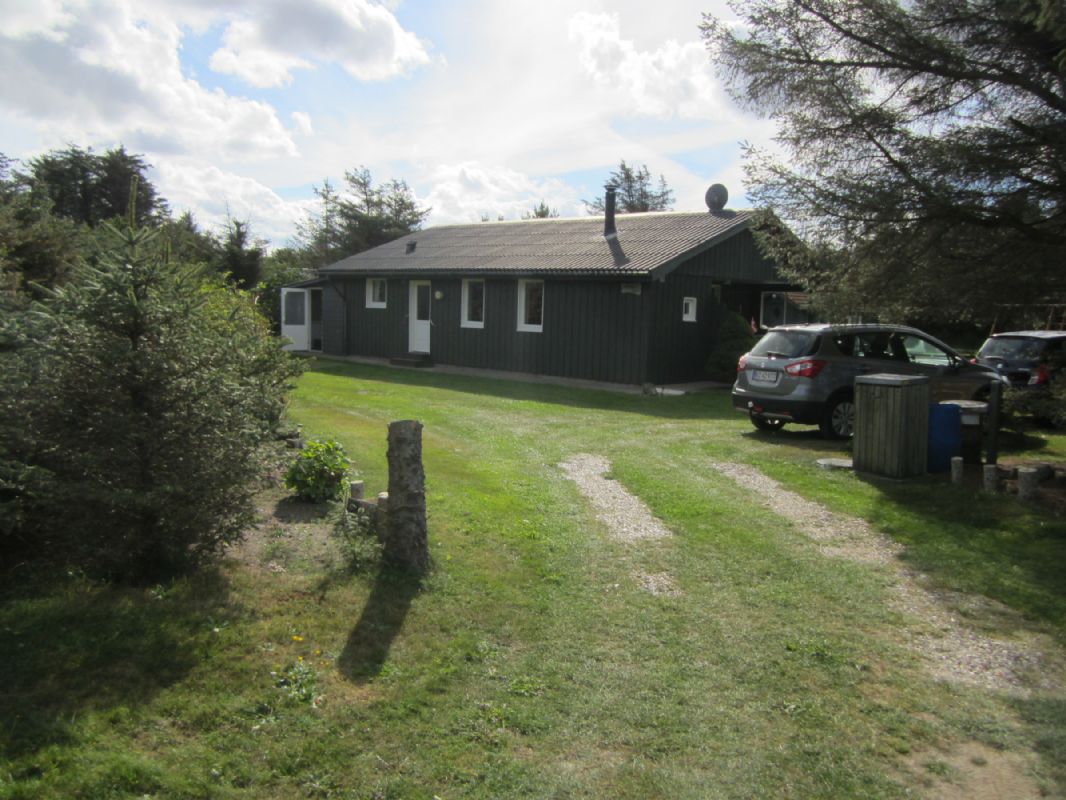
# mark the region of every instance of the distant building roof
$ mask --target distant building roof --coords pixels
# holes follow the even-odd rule
[[[719,212],[620,214],[616,217],[617,237],[604,237],[604,217],[545,219],[443,226],[417,231],[388,243],[344,259],[320,270],[322,276],[355,274],[378,275],[457,274],[592,277],[643,278],[671,270],[686,259],[749,227],[753,211],[723,211]]]

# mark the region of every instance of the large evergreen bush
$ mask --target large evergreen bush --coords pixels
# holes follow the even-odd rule
[[[706,362],[705,369],[712,380],[733,384],[736,378],[737,364],[740,356],[750,351],[757,341],[757,337],[753,334],[750,323],[739,314],[727,310],[722,316],[715,348]]]
[[[251,490],[257,471],[256,449],[282,413],[286,386],[299,367],[269,334],[268,325],[244,293],[204,278],[198,269],[169,264],[152,241],[155,233],[131,227],[110,230],[111,244],[93,266],[83,265],[77,278],[26,313],[9,317],[0,336],[0,541],[5,556],[73,563],[97,575],[128,580],[157,580],[195,567],[237,538],[252,519]]]

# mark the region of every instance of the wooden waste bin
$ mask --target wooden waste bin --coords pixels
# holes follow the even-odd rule
[[[894,478],[903,478],[925,474],[927,467],[928,408],[930,393],[928,378],[924,376],[908,376],[889,374],[877,374],[857,377],[855,381],[855,416],[853,450],[853,464],[855,471]]]

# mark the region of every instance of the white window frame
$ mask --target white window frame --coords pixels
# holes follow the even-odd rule
[[[544,310],[546,295],[546,288],[544,280],[518,280],[518,287],[517,318],[517,330],[521,332],[534,332],[539,333],[543,331]],[[527,286],[537,284],[541,285],[541,320],[540,324],[530,324],[525,322],[525,318],[527,291]]]
[[[484,279],[462,279],[461,308],[461,327],[465,328],[480,329],[484,329],[484,323],[486,299],[486,290]],[[482,298],[482,320],[471,320],[469,317],[469,308],[470,286],[475,283],[481,284]]]
[[[367,278],[366,283],[366,308],[379,308],[383,309],[387,307],[387,280],[384,278]],[[380,284],[383,288],[384,300],[376,300],[374,297],[374,287]]]
[[[697,297],[683,297],[682,319],[686,322],[697,322]]]

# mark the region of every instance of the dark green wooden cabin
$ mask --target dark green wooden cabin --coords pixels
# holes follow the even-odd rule
[[[703,379],[706,360],[715,347],[722,314],[728,309],[763,327],[801,319],[803,312],[788,300],[796,297],[756,246],[750,229],[751,211],[611,215],[607,216],[442,226],[420,231],[322,268],[318,281],[285,288],[283,330],[299,350],[318,345],[325,354],[387,358],[409,363],[432,363],[632,384],[665,384]],[[321,335],[303,334],[313,326]]]

